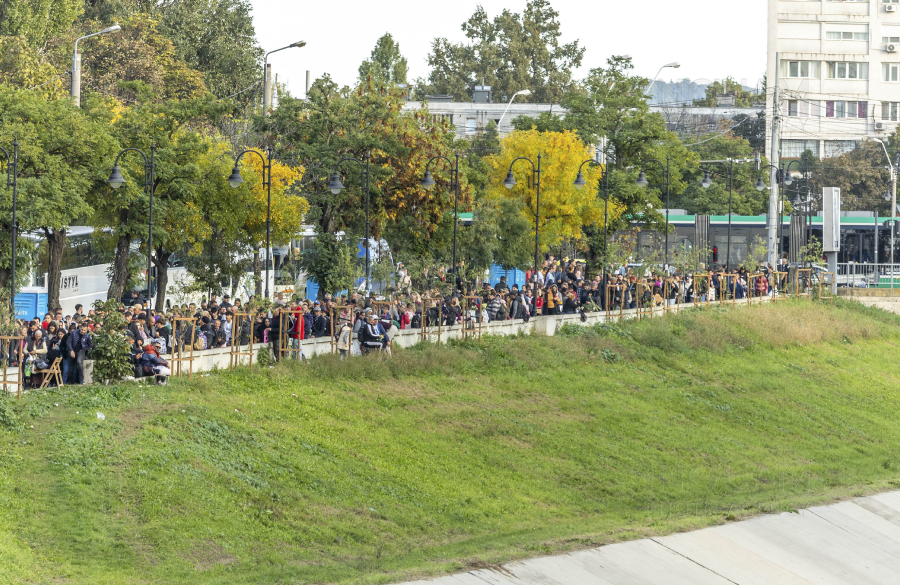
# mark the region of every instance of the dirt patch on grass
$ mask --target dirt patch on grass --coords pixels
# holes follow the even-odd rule
[[[144,426],[147,421],[162,413],[178,409],[177,405],[142,404],[119,413],[117,417],[121,422],[123,427],[119,435],[120,440],[126,441],[130,439],[138,433]]]
[[[205,571],[213,568],[219,565],[227,565],[238,561],[237,557],[233,556],[221,546],[210,540],[199,542],[191,551],[180,555],[191,563],[197,571]]]

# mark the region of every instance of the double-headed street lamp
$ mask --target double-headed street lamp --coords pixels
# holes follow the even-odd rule
[[[459,154],[455,154],[455,162],[444,156],[440,155],[432,157],[426,165],[426,170],[421,185],[424,189],[432,189],[435,184],[429,169],[432,162],[438,159],[445,160],[450,166],[450,187],[454,192],[454,219],[452,273],[453,277],[454,295],[456,290],[456,284],[458,280],[457,269],[457,238],[458,216],[458,201],[460,185],[459,176]]]
[[[365,234],[365,276],[366,294],[371,290],[370,271],[370,245],[369,241],[370,229],[370,153],[366,152],[364,156],[365,162],[365,168],[363,162],[354,157],[343,157],[336,164],[327,188],[335,195],[339,194],[344,188],[338,173],[338,167],[345,161],[352,161],[357,163],[360,167],[361,175],[365,175],[366,207]]]
[[[144,158],[145,176],[144,186],[149,195],[149,215],[148,248],[147,293],[147,307],[151,308],[152,290],[152,255],[153,249],[152,245],[153,229],[153,200],[155,189],[155,152],[157,147],[151,142],[149,159],[142,150],[135,148],[125,148],[118,154],[110,176],[107,182],[114,189],[121,187],[126,181],[122,174],[118,164],[121,156],[129,151],[137,152]]]
[[[644,169],[647,164],[655,162],[664,167],[665,176],[666,198],[666,229],[665,252],[665,261],[666,271],[668,271],[669,249],[669,218],[670,196],[670,158],[668,155],[664,164],[659,159],[650,159],[642,163],[639,175],[636,184],[641,187],[647,187],[649,183],[644,173]]]
[[[270,256],[271,218],[271,195],[272,173],[272,159],[273,151],[272,147],[266,147],[266,157],[256,150],[250,149],[246,149],[236,156],[233,170],[231,175],[226,181],[234,188],[238,188],[243,182],[238,165],[240,160],[245,154],[252,153],[260,157],[263,165],[262,169],[263,173],[263,186],[267,188],[266,242],[265,292],[265,298],[269,300],[269,273],[271,260]]]
[[[599,181],[603,186],[605,199],[604,214],[604,255],[603,272],[604,278],[607,261],[608,227],[609,178],[608,162],[606,166],[593,159],[589,159],[582,162],[579,168],[577,176],[573,184],[578,189],[582,189],[586,183],[583,176],[582,169],[585,164],[595,164],[601,167],[602,175]]]
[[[784,243],[783,228],[785,193],[784,187],[792,185],[793,179],[790,173],[791,165],[796,164],[801,165],[801,161],[795,160],[789,162],[787,166],[780,170],[776,165],[769,164],[761,168],[755,187],[759,192],[771,188],[763,180],[762,174],[764,170],[770,169],[775,171],[776,180],[779,186],[780,190],[782,204],[779,214],[779,223],[778,227],[779,237],[779,255],[784,256]],[[808,179],[808,163],[804,162],[804,170],[803,171],[804,179]]]
[[[539,154],[537,158],[537,165],[530,159],[526,157],[519,157],[513,160],[510,165],[507,176],[503,184],[508,189],[512,189],[517,183],[512,171],[513,167],[518,160],[525,160],[532,166],[532,175],[533,183],[536,193],[535,216],[535,242],[534,271],[532,278],[535,287],[533,301],[536,308],[536,297],[538,293],[537,286],[537,277],[539,262],[539,223],[541,163],[542,155]]]
[[[721,165],[726,172],[728,180],[729,199],[728,200],[728,224],[726,254],[725,267],[727,268],[731,260],[730,252],[731,240],[732,210],[733,186],[733,170],[734,160],[729,160],[727,165],[724,161],[711,161],[706,164],[710,165],[704,171],[704,177],[700,183],[703,188],[707,189],[713,184],[710,177],[712,165]]]
[[[18,148],[19,144],[14,137],[13,146],[13,153],[11,157],[7,150],[1,147],[0,149],[6,157],[7,165],[7,181],[6,185],[7,189],[12,188],[12,217],[11,262],[11,285],[10,307],[14,317],[15,315],[16,269],[16,252],[17,234],[18,228],[16,215],[17,193],[18,153]]]

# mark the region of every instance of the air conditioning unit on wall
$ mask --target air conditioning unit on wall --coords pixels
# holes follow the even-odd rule
[[[878,131],[883,131],[887,130],[887,124],[884,122],[875,122],[875,130]]]
[[[889,53],[896,53],[898,50],[898,45],[896,44],[888,44],[886,47],[886,51]]]
[[[888,12],[897,12],[898,10],[898,6],[893,4],[889,4],[885,6],[885,11]]]

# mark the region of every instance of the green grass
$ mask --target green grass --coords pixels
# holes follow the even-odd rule
[[[168,386],[73,387],[0,402],[0,469],[0,583],[144,584],[382,583],[703,526],[900,486],[900,362],[900,318],[844,301],[832,306],[798,302],[739,310],[715,310],[606,327],[564,329],[554,337],[492,338],[445,347],[423,346],[395,353],[393,360],[316,358],[308,364],[218,373]]]

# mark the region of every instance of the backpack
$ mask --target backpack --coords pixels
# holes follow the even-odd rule
[[[410,328],[421,328],[421,314],[417,312],[416,312],[411,319],[410,324]]]
[[[506,320],[508,316],[508,312],[506,306],[502,303],[498,309],[496,319],[499,320]]]

